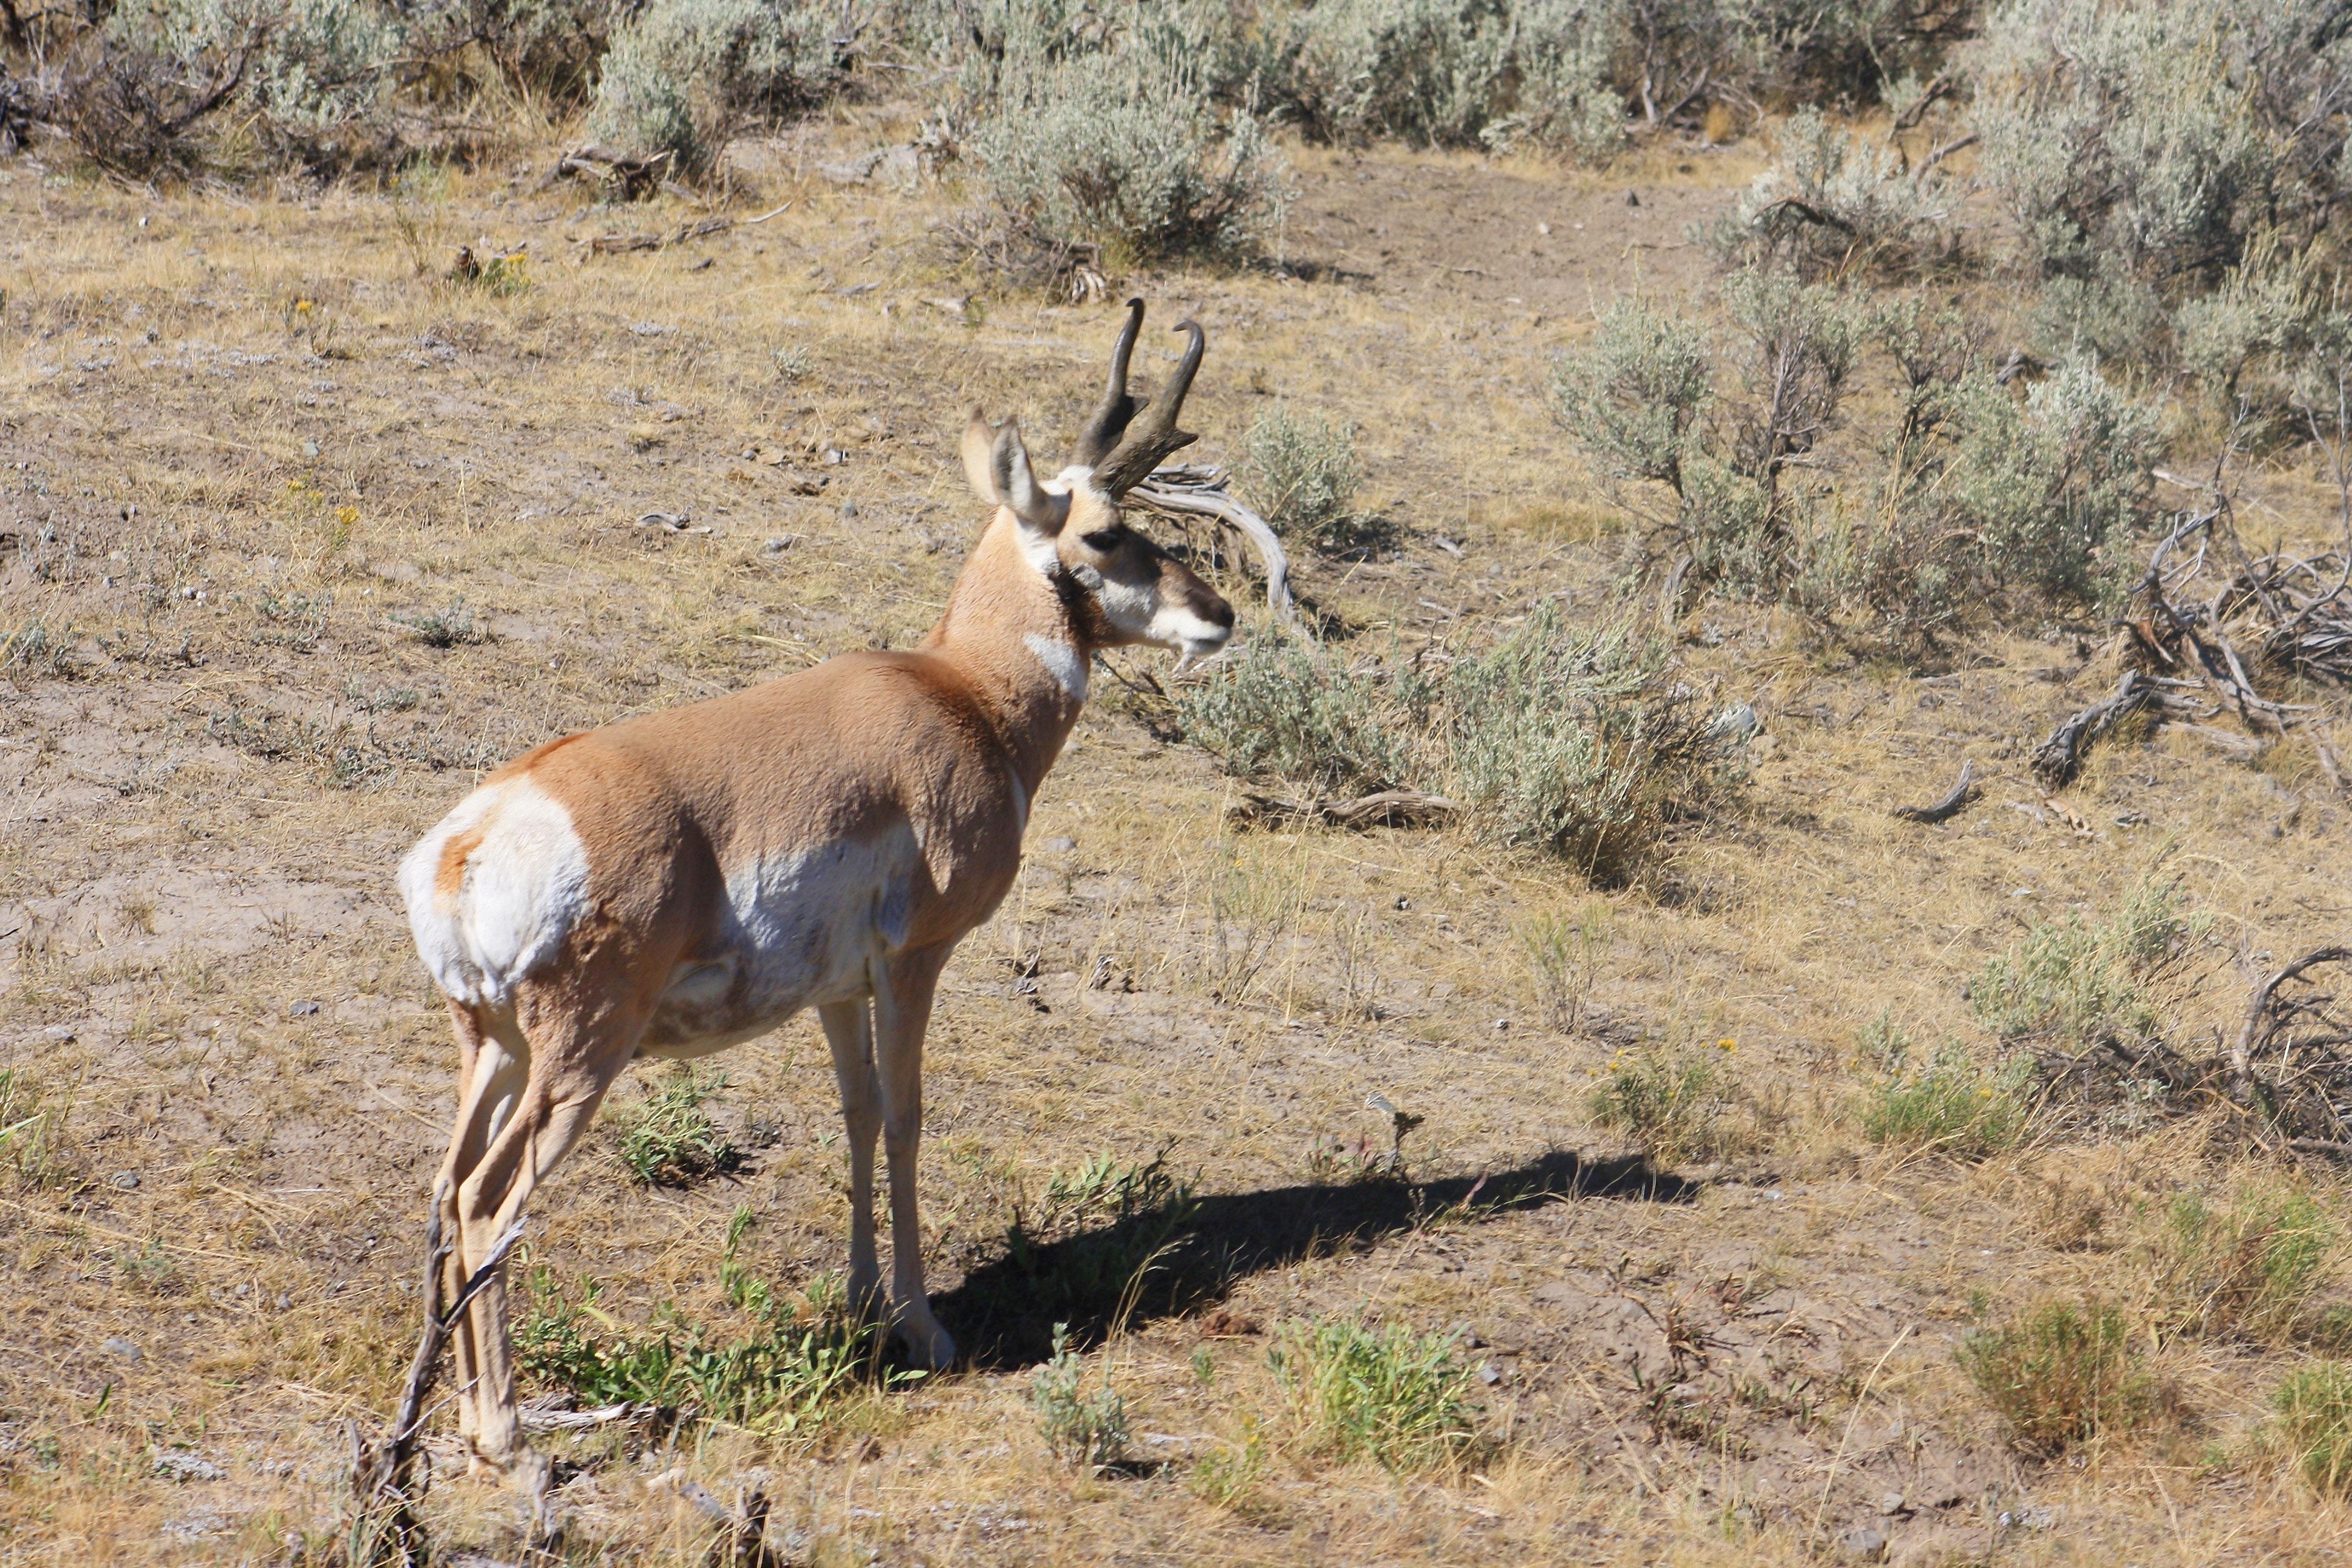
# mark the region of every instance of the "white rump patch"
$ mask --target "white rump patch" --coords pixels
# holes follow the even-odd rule
[[[1032,633],[1024,637],[1024,644],[1073,700],[1084,701],[1088,685],[1088,658],[1071,644]]]
[[[525,778],[476,790],[419,843],[400,866],[398,879],[419,953],[444,994],[463,1004],[503,1007],[510,1002],[515,984],[550,964],[586,903],[589,868],[583,847],[564,807]],[[479,828],[481,838],[467,857],[453,897],[438,890],[441,863],[451,837]]]

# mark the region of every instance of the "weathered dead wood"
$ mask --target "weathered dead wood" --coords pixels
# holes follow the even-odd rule
[[[1891,814],[1898,819],[1929,825],[1944,822],[1958,813],[1971,796],[1975,773],[1973,759],[1966,759],[1956,783],[1947,794],[1934,804],[1924,806],[1896,806]]]
[[[727,233],[736,228],[764,223],[788,210],[794,204],[789,201],[771,211],[752,218],[709,217],[686,224],[665,234],[606,234],[592,237],[587,243],[590,255],[608,255],[662,249],[690,241]]]
[[[659,189],[669,171],[672,154],[668,150],[644,158],[601,146],[589,146],[563,155],[555,163],[541,188],[566,177],[583,176],[604,186],[615,188],[624,200],[637,200]]]
[[[442,1307],[444,1271],[455,1245],[445,1237],[437,1206],[426,1234],[426,1260],[422,1292],[425,1323],[390,1432],[380,1442],[368,1442],[354,1421],[348,1429],[352,1454],[351,1479],[357,1503],[348,1556],[352,1568],[408,1567],[426,1562],[427,1545],[414,1507],[423,1489],[414,1475],[426,1408],[448,1338],[472,1302],[492,1282],[524,1230],[519,1218],[494,1244],[482,1264],[469,1274],[450,1306]]]
[[[2278,988],[2301,978],[2319,965],[2352,962],[2352,947],[2325,946],[2305,953],[2265,980],[2252,994],[2244,1020],[2231,1050],[2230,1059],[2233,1093],[2242,1104],[2252,1104],[2256,1093],[2252,1060],[2258,1045],[2289,1021],[2293,1013],[2279,1006]]]
[[[1290,568],[1286,551],[1270,525],[1230,493],[1226,470],[1207,465],[1174,465],[1160,468],[1127,492],[1127,499],[1141,502],[1149,508],[1170,515],[1210,517],[1234,530],[1248,542],[1259,558],[1266,577],[1268,605],[1279,621],[1295,625],[1298,616],[1288,581]]]
[[[2075,778],[2088,747],[2125,718],[2150,704],[2155,689],[2136,672],[2126,671],[2111,696],[2063,720],[2032,754],[2032,768],[2035,774],[2053,788],[2063,786]]]
[[[1400,789],[1382,791],[1342,801],[1305,801],[1247,791],[1227,807],[1228,820],[1245,822],[1293,820],[1319,822],[1353,830],[1381,825],[1399,826],[1434,824],[1448,820],[1463,809],[1459,803],[1427,792]]]

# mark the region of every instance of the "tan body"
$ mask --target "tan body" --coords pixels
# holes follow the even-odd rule
[[[829,1039],[851,1140],[853,1300],[870,1303],[879,1283],[870,1200],[877,1132],[889,1152],[894,1249],[891,1313],[916,1362],[942,1367],[955,1356],[924,1295],[916,1199],[922,1044],[939,973],[957,941],[992,914],[1016,876],[1030,805],[1078,716],[1093,651],[1131,642],[1208,652],[1230,635],[1232,610],[1187,569],[1126,527],[1087,466],[1040,486],[1011,427],[996,433],[974,420],[965,453],[975,488],[996,506],[938,626],[915,652],[853,654],[741,692],[555,741],[492,774],[412,850],[399,874],[419,952],[449,1000],[461,1055],[457,1120],[436,1197],[454,1247],[444,1293],[480,1265],[541,1181],[584,1131],[604,1091],[635,1056],[693,1058],[754,1037],[814,1006]],[[480,1458],[504,1466],[519,1447],[503,1292],[495,1285],[478,1299],[457,1336],[461,1427]],[[1118,395],[1141,307],[1134,306],[1113,372]],[[1133,469],[1130,440],[1104,466]]]

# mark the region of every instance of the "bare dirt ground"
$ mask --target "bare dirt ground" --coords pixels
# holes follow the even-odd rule
[[[2339,1561],[2352,1521],[2263,1468],[2219,1461],[2248,1441],[2280,1357],[2226,1342],[2166,1347],[2174,1423],[2083,1465],[2021,1459],[1954,1366],[1954,1344],[1989,1309],[2110,1278],[2091,1226],[2200,1169],[2198,1127],[1957,1164],[1874,1152],[1851,1118],[1858,1031],[1887,1009],[1929,1041],[1974,1030],[1962,984],[2032,919],[2105,909],[2159,862],[2254,962],[2343,935],[2345,816],[2304,738],[2252,759],[2183,731],[2100,752],[2060,813],[2024,773],[2021,750],[2112,678],[2073,631],[1985,643],[1927,679],[1827,658],[1776,616],[1699,611],[1683,626],[1685,679],[1761,715],[1750,800],[1642,888],[1599,895],[1559,868],[1433,832],[1230,832],[1228,780],[1112,679],[1038,805],[1021,888],[950,969],[931,1044],[924,1188],[935,1300],[973,1365],[866,1402],[812,1444],[728,1433],[557,1440],[564,1562],[701,1562],[706,1529],[650,1479],[682,1470],[723,1497],[757,1479],[794,1562],[1375,1563],[1814,1561],[2200,1563]],[[1013,412],[1047,450],[1088,398],[1115,310],[970,296],[932,231],[953,193],[822,173],[903,129],[849,113],[748,152],[740,216],[793,204],[766,224],[649,253],[591,255],[593,235],[676,228],[693,208],[597,209],[526,170],[446,174],[403,194],[127,193],[17,159],[0,175],[0,1049],[16,1114],[65,1108],[46,1166],[0,1196],[0,1563],[262,1562],[338,1518],[347,1420],[381,1421],[411,1346],[425,1187],[451,1112],[452,1052],[389,880],[398,855],[488,767],[541,739],[921,635],[981,521],[952,463],[963,408]],[[1322,612],[1383,642],[1477,637],[1550,594],[1599,614],[1621,560],[1614,516],[1544,412],[1549,357],[1620,290],[1695,289],[1706,266],[1686,237],[1757,166],[1737,148],[1666,156],[1606,177],[1471,159],[1302,151],[1284,272],[1175,272],[1123,281],[1212,333],[1188,421],[1221,459],[1271,397],[1355,421],[1393,554],[1304,563],[1300,588]],[[751,1158],[734,1177],[685,1191],[637,1186],[597,1134],[537,1201],[530,1263],[600,1280],[615,1320],[710,1306],[729,1215],[751,1207],[746,1257],[785,1281],[841,1266],[845,1211],[833,1082],[813,1024],[732,1052],[719,1110]],[[1051,1323],[1008,1282],[999,1244],[1022,1196],[1097,1152],[1132,1161],[1159,1152],[1198,1180],[1207,1236],[1118,1321],[1078,1321],[1089,1364],[1126,1391],[1149,1464],[1088,1479],[1048,1460],[1027,1400]],[[1322,1310],[1465,1333],[1493,1447],[1474,1468],[1413,1481],[1282,1455],[1244,1503],[1219,1506],[1187,1478],[1280,1407],[1264,1347],[1277,1320]],[[1712,1163],[1662,1169],[1591,1124],[1587,1089],[1615,1051],[1664,1036],[1710,1041],[1738,1067],[1744,1141]],[[1614,932],[1577,1029],[1543,1026],[1514,925],[1602,901]],[[1408,1184],[1331,1184],[1307,1150],[1372,1132],[1371,1090],[1421,1114]],[[514,1497],[445,1479],[427,1510],[445,1549],[524,1561]],[[1963,755],[1978,759],[1986,798],[1941,827],[1894,822],[1886,807],[1939,795]],[[457,245],[529,256],[507,295],[442,279]],[[2244,994],[2216,950],[2215,1024]],[[2263,494],[2292,512],[2307,481],[2275,474]]]

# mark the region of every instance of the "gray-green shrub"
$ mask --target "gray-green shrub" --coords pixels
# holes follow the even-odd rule
[[[760,0],[653,0],[615,34],[604,59],[589,127],[592,136],[642,155],[669,154],[672,171],[697,179],[711,173],[730,137],[753,119],[786,113],[821,101],[838,87],[844,64],[835,35],[841,13],[835,5]]]
[[[1969,1000],[1984,1026],[2005,1045],[2042,1047],[2072,1054],[2111,1041],[2128,1047],[2156,1037],[2162,1024],[2154,988],[2203,930],[2203,923],[2181,913],[2174,884],[2150,877],[2137,884],[2110,920],[2086,920],[2078,914],[2034,924],[2010,950],[1989,960],[1969,987]]]
[[[1269,773],[1328,792],[1414,787],[1455,799],[1484,837],[1564,858],[1601,883],[1623,882],[1678,825],[1701,817],[1738,790],[1742,776],[1734,744],[1711,731],[1695,693],[1674,678],[1664,642],[1623,626],[1570,629],[1555,604],[1546,604],[1493,649],[1445,662],[1353,660],[1307,641],[1271,636],[1178,698],[1187,736],[1219,755],[1229,771],[1244,776]]]
[[[1328,549],[1350,543],[1348,510],[1362,478],[1352,428],[1343,422],[1295,414],[1278,405],[1253,422],[1244,438],[1244,468],[1265,506],[1267,521],[1281,533]]]
[[[2021,258],[2042,274],[2096,281],[2107,268],[2174,290],[2215,279],[2261,231],[2278,226],[2300,246],[2331,223],[2343,200],[2346,82],[2352,79],[2352,45],[2326,0],[2009,0],[1990,10],[1971,60],[1982,177],[2011,211]]]
[[[2134,536],[2147,521],[2160,433],[2154,411],[2076,359],[2021,393],[2003,385],[1980,358],[1981,337],[1959,316],[1908,298],[1872,303],[1840,285],[1802,282],[1786,270],[1746,268],[1723,282],[1725,330],[1712,333],[1696,318],[1637,299],[1610,308],[1594,335],[1557,364],[1552,409],[1628,510],[1647,524],[1655,555],[1687,557],[1692,584],[1736,598],[1787,603],[1835,632],[1916,656],[1970,617],[2113,605],[2137,574]],[[1871,442],[1880,465],[1817,467],[1813,451],[1844,418],[1845,391],[1864,352],[1873,346],[1892,363],[1901,395]]]
[[[1912,271],[1949,252],[1960,194],[1937,169],[1906,170],[1894,150],[1830,121],[1810,105],[1779,128],[1773,162],[1742,195],[1732,215],[1712,237],[1717,251],[1737,261],[1783,261],[1808,279],[1854,270]]]

